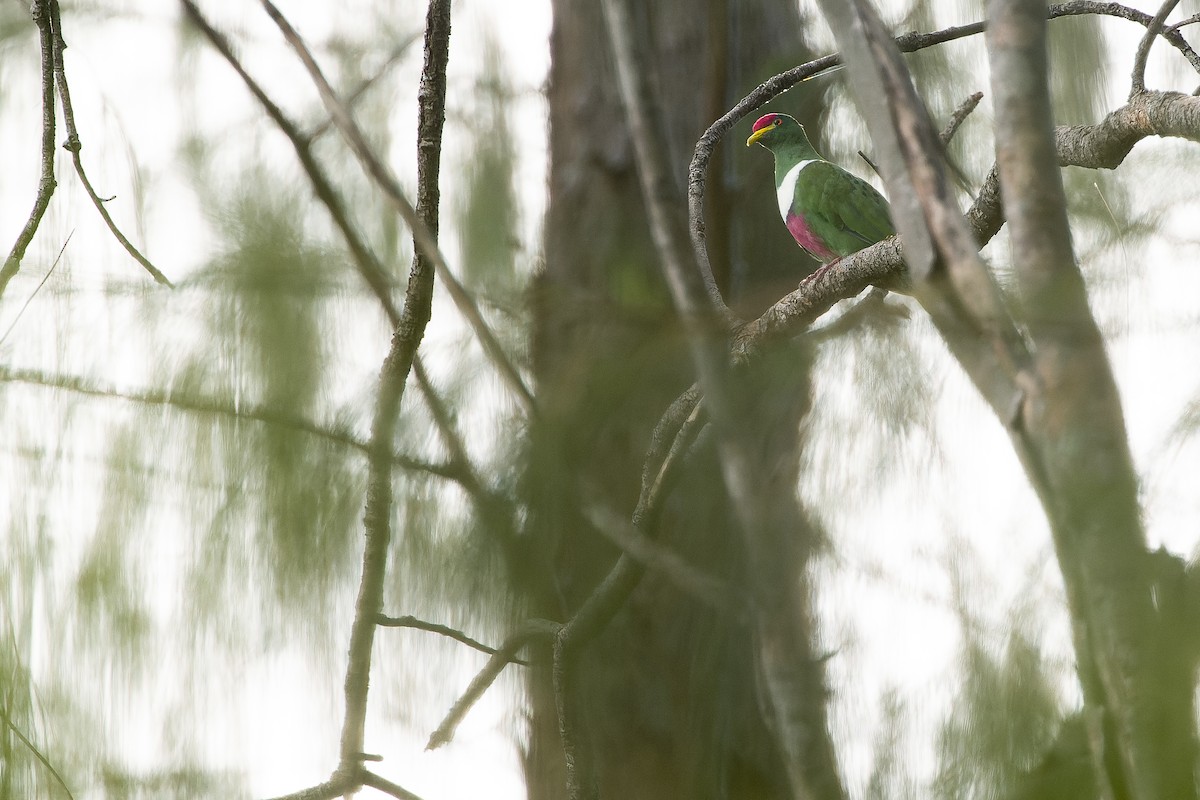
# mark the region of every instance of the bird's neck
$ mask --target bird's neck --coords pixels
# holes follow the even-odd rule
[[[793,143],[788,143],[777,146],[774,151],[775,161],[775,174],[777,186],[794,166],[804,161],[821,160],[820,156],[808,141],[802,141]]]

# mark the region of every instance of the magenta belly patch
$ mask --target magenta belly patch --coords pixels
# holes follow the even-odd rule
[[[836,258],[837,254],[827,248],[816,235],[801,216],[789,211],[785,220],[786,227],[799,245],[809,253],[823,262],[827,262]]]

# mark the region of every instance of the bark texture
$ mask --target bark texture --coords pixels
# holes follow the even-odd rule
[[[561,619],[575,610],[614,562],[618,552],[588,523],[584,511],[599,506],[627,518],[636,501],[639,473],[652,427],[671,400],[693,380],[683,338],[656,259],[598,3],[579,0],[556,1],[550,89],[550,184],[545,269],[536,286],[535,372],[540,416],[532,432],[526,484],[535,531],[522,569],[550,571],[554,589],[533,593],[536,614]],[[726,616],[650,574],[600,639],[581,656],[574,683],[585,714],[592,780],[603,798],[770,798],[788,796],[786,772],[755,697],[754,631],[732,609]],[[740,91],[805,58],[795,9],[757,0],[674,0],[645,5],[641,21],[652,40],[654,80],[661,102],[655,110],[667,133],[671,172],[683,197],[688,159],[697,137],[740,95]],[[729,141],[716,169],[708,201],[717,280],[746,310],[796,284],[807,264],[778,219],[769,159]],[[674,496],[692,498],[688,507],[669,505],[663,525],[664,543],[710,574],[743,585],[745,564],[714,455],[700,445]],[[531,669],[533,716],[526,764],[531,799],[563,797],[564,773],[549,669]],[[807,373],[793,352],[787,365],[763,367],[786,377],[763,389],[785,399],[772,416],[778,439],[763,445],[781,491],[795,492],[795,426],[807,398]],[[783,108],[809,120],[800,94]]]

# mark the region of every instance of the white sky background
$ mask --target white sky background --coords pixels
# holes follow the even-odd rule
[[[920,316],[901,334],[932,366],[916,378],[935,399],[930,416],[937,438],[912,437],[890,467],[880,448],[890,446],[872,415],[867,356],[861,347],[826,347],[819,370],[817,420],[844,435],[817,444],[803,492],[815,508],[852,507],[827,519],[836,554],[818,571],[827,586],[820,605],[835,684],[833,720],[852,785],[858,789],[872,758],[870,732],[879,712],[879,692],[894,686],[913,703],[915,772],[928,770],[928,736],[950,703],[959,641],[947,570],[961,566],[965,584],[990,598],[977,610],[1001,643],[1013,610],[1025,602],[1047,613],[1042,637],[1049,654],[1069,660],[1070,646],[1057,577],[1045,525],[1002,431]],[[276,135],[274,149],[241,137],[260,112],[230,69],[208,48],[194,64],[177,64],[177,5],[166,0],[111,2],[112,16],[81,19],[67,11],[68,69],[89,172],[101,195],[118,195],[110,209],[133,239],[172,278],[183,277],[210,257],[213,243],[204,212],[175,164],[177,142],[191,124],[206,136],[224,135],[231,165],[249,151],[291,162],[291,147]],[[1121,171],[1150,176],[1141,192],[1180,191],[1180,209],[1146,251],[1126,251],[1091,268],[1124,286],[1093,297],[1099,318],[1123,333],[1110,344],[1143,488],[1149,541],[1189,554],[1197,542],[1196,446],[1173,447],[1171,426],[1200,389],[1200,375],[1181,365],[1200,364],[1195,198],[1171,180],[1157,156],[1177,143],[1140,143]],[[196,686],[212,697],[178,737],[213,764],[247,774],[255,798],[292,791],[324,779],[335,764],[344,645],[312,669],[296,668],[307,657],[302,642],[247,657],[243,671]],[[0,351],[0,363],[45,368],[77,364],[80,345],[103,351],[104,379],[143,387],[146,344],[105,311],[105,287],[115,283],[155,290],[109,236],[82,193],[64,153],[58,160],[59,189],[23,269],[0,303],[0,330],[5,329],[71,230],[75,231],[60,270]],[[407,715],[384,715],[386,681],[376,672],[368,748],[387,757],[379,771],[430,800],[524,797],[509,733],[512,709],[499,697],[472,710],[452,746],[431,755],[421,750],[430,726],[482,661],[455,662],[452,648],[429,656],[445,693]],[[519,97],[512,117],[521,152],[524,249],[532,254],[544,200],[545,110],[538,94],[548,65],[548,0],[461,0],[455,5],[443,195],[444,213],[467,141],[459,126],[469,110],[459,103],[476,77],[482,30],[494,30]],[[37,174],[37,102],[34,58],[28,67],[4,64],[5,119],[0,120],[0,241],[6,249],[27,217]],[[255,2],[212,0],[201,4],[217,27],[233,34],[250,70],[287,109],[307,108],[314,96],[306,77]],[[113,744],[133,765],[152,771],[177,743],[164,740],[155,699],[134,713],[117,697],[98,713],[120,732]],[[390,78],[398,89],[392,166],[412,189],[418,42]],[[370,0],[325,3],[279,0],[281,8],[312,44],[336,30],[352,38]],[[155,572],[164,628],[178,612],[179,540],[166,539],[142,554]],[[1112,55],[1110,109],[1121,103],[1140,27],[1116,20],[1104,24]],[[1152,54],[1148,85],[1190,91],[1197,79],[1179,70],[1174,52],[1160,41]],[[843,151],[826,154],[846,165],[865,143],[848,104],[836,105],[831,123],[845,132]],[[189,121],[179,107],[174,83],[185,68],[206,99],[203,116]],[[375,374],[387,343],[359,349],[347,370],[365,381]],[[94,513],[96,486],[82,466],[78,492],[63,498],[80,517]],[[88,329],[89,344],[58,341],[53,316],[64,314]],[[445,324],[431,331],[433,354],[460,346],[463,333]],[[424,4],[398,0],[395,13],[414,19],[398,29],[418,29]],[[981,38],[959,45],[979,54],[979,89],[988,90]],[[130,211],[136,177],[144,194],[144,227]],[[0,486],[16,487],[16,464],[0,461]],[[879,489],[846,503],[843,489],[874,482]],[[987,101],[967,125],[985,125],[992,115]],[[176,686],[149,692],[169,704]],[[405,687],[427,689],[429,681],[397,679]],[[434,319],[455,318],[441,299]],[[452,264],[457,262],[453,235],[445,236]],[[482,418],[474,442],[491,435]],[[967,21],[948,12],[939,25]]]

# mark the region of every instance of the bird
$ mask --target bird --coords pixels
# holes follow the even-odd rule
[[[888,203],[878,191],[865,181],[819,155],[811,143],[803,126],[794,118],[785,114],[770,113],[758,118],[745,145],[759,144],[772,152],[775,164],[775,181],[779,212],[787,228],[799,246],[822,264],[814,275],[824,272],[842,258],[895,234]]]

